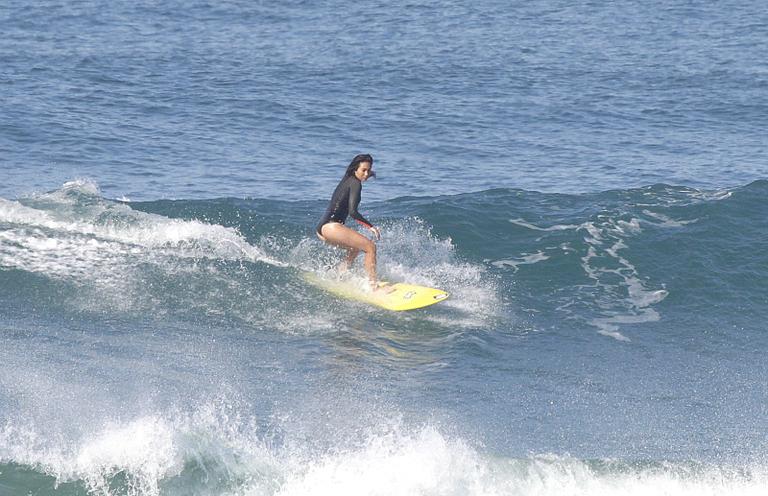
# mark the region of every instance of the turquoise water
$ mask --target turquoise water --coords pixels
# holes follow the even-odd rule
[[[0,164],[4,179],[0,187],[0,495],[20,495],[579,494],[757,495],[768,485],[768,367],[766,360],[768,190],[766,158],[766,13],[754,2],[695,5],[679,2],[478,4],[295,2],[272,6],[235,2],[82,2],[0,6]],[[312,231],[347,162],[359,151],[374,154],[378,178],[365,184],[361,211],[382,229],[379,269],[383,277],[444,288],[452,298],[422,311],[393,313],[336,298],[304,283],[299,273],[333,265],[341,255],[318,242]]]

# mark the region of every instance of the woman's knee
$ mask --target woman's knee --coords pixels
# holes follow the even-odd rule
[[[365,247],[364,250],[366,254],[374,255],[375,257],[376,253],[376,244],[369,240],[365,243]]]

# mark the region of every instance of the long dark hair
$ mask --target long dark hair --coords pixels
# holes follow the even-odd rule
[[[354,175],[358,168],[361,163],[366,162],[370,163],[372,168],[374,160],[372,156],[368,154],[357,154],[352,160],[348,166],[345,173],[345,177],[349,177]],[[375,177],[375,173],[371,170],[369,177]]]

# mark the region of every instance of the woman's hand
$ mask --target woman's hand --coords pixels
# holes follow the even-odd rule
[[[371,226],[369,229],[373,234],[375,238],[377,241],[380,240],[381,237],[381,233],[379,228],[375,226]]]

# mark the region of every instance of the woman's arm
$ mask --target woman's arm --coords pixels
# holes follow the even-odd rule
[[[350,181],[349,208],[349,215],[359,223],[364,226],[373,231],[377,238],[378,239],[380,237],[379,230],[358,211],[358,207],[361,200],[361,194],[362,186],[360,182],[356,180]]]

